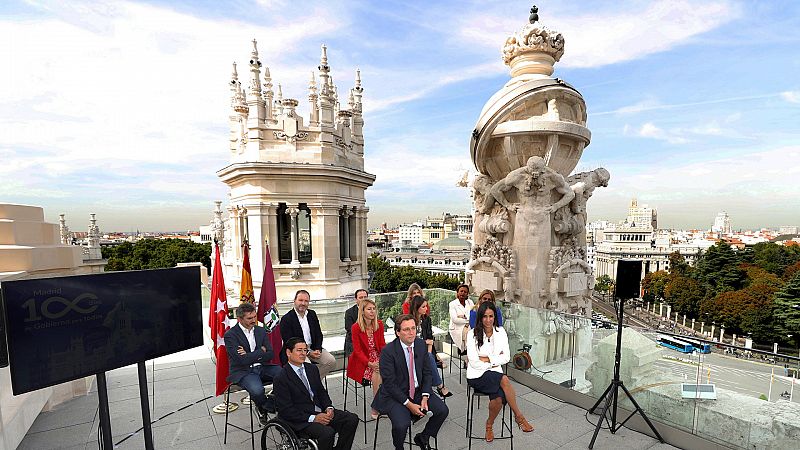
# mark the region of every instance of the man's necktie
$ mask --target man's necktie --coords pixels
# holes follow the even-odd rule
[[[414,368],[414,356],[411,347],[408,347],[409,362],[408,366],[409,372],[409,397],[413,400],[415,395]]]
[[[304,367],[300,365],[299,372],[300,378],[303,383],[308,391],[311,397],[312,401],[314,401],[315,411],[316,411],[318,412],[322,410],[317,406],[315,401],[314,400],[314,393],[310,386],[310,384],[305,374]]]

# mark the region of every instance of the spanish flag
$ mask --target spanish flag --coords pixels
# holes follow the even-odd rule
[[[240,298],[239,297],[241,303],[254,303],[255,300],[254,295],[254,290],[252,280],[249,256],[249,245],[246,240],[243,246],[243,263],[241,279]]]

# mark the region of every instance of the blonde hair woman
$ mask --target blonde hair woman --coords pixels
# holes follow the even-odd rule
[[[424,294],[420,286],[416,283],[412,283],[409,287],[407,292],[407,296],[405,300],[402,305],[403,314],[411,314],[411,303],[412,299],[416,296],[423,296],[424,298]]]
[[[385,346],[384,327],[382,321],[377,318],[377,308],[374,299],[367,298],[362,300],[358,313],[358,319],[351,329],[353,346],[353,351],[348,358],[347,376],[363,385],[371,385],[374,395],[382,382],[379,370],[380,353]],[[373,417],[377,413],[373,411]]]
[[[476,321],[477,311],[481,304],[485,302],[489,302],[496,305],[495,300],[495,295],[493,291],[486,288],[480,295],[477,302],[472,309],[469,314],[469,323],[470,329],[474,329]],[[498,307],[496,308],[497,314],[497,320],[499,326],[503,326],[503,317],[501,309]]]

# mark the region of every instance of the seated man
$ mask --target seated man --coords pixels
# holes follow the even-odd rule
[[[351,448],[358,425],[358,417],[351,412],[334,409],[330,397],[321,383],[317,368],[312,364],[305,362],[309,349],[303,338],[294,337],[285,342],[284,349],[288,362],[274,379],[275,399],[279,418],[286,422],[296,431],[307,437],[316,439],[320,450],[345,450]],[[333,445],[336,433],[339,437],[336,446]]]
[[[368,291],[364,289],[359,289],[355,291],[355,304],[345,311],[345,357],[349,356],[353,351],[352,332],[352,326],[357,322],[358,316],[358,310],[363,300],[368,297]]]
[[[256,406],[257,415],[262,424],[266,422],[266,412],[274,412],[274,405],[269,404],[264,389],[264,383],[270,383],[280,371],[280,367],[269,363],[273,358],[274,354],[270,344],[267,332],[263,327],[257,326],[256,309],[252,303],[242,303],[235,310],[238,324],[230,328],[224,335],[224,340],[229,360],[229,371],[228,382],[235,383],[245,389]]]
[[[336,364],[335,358],[326,350],[322,347],[323,337],[319,321],[315,311],[308,309],[311,295],[305,290],[298,290],[295,295],[293,308],[282,316],[280,323],[280,331],[284,343],[293,337],[302,338],[309,348],[308,358],[312,363],[317,364],[320,376],[323,380]],[[281,354],[281,361],[285,364],[285,355]]]
[[[449,412],[448,408],[440,398],[430,395],[433,368],[427,353],[427,347],[423,340],[416,337],[416,322],[413,316],[406,314],[397,317],[395,324],[396,339],[385,346],[380,355],[380,371],[382,383],[372,404],[373,409],[388,416],[392,423],[392,436],[395,449],[400,450],[404,448],[405,436],[411,424],[412,416],[417,420],[425,416],[428,410],[433,413],[422,432],[415,435],[414,442],[424,450],[430,450],[429,439],[436,436]]]

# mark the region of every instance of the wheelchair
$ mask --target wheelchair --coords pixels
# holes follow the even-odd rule
[[[262,450],[318,450],[317,442],[312,439],[300,436],[284,421],[276,417],[274,417],[267,422],[263,429],[261,440],[261,446]]]

